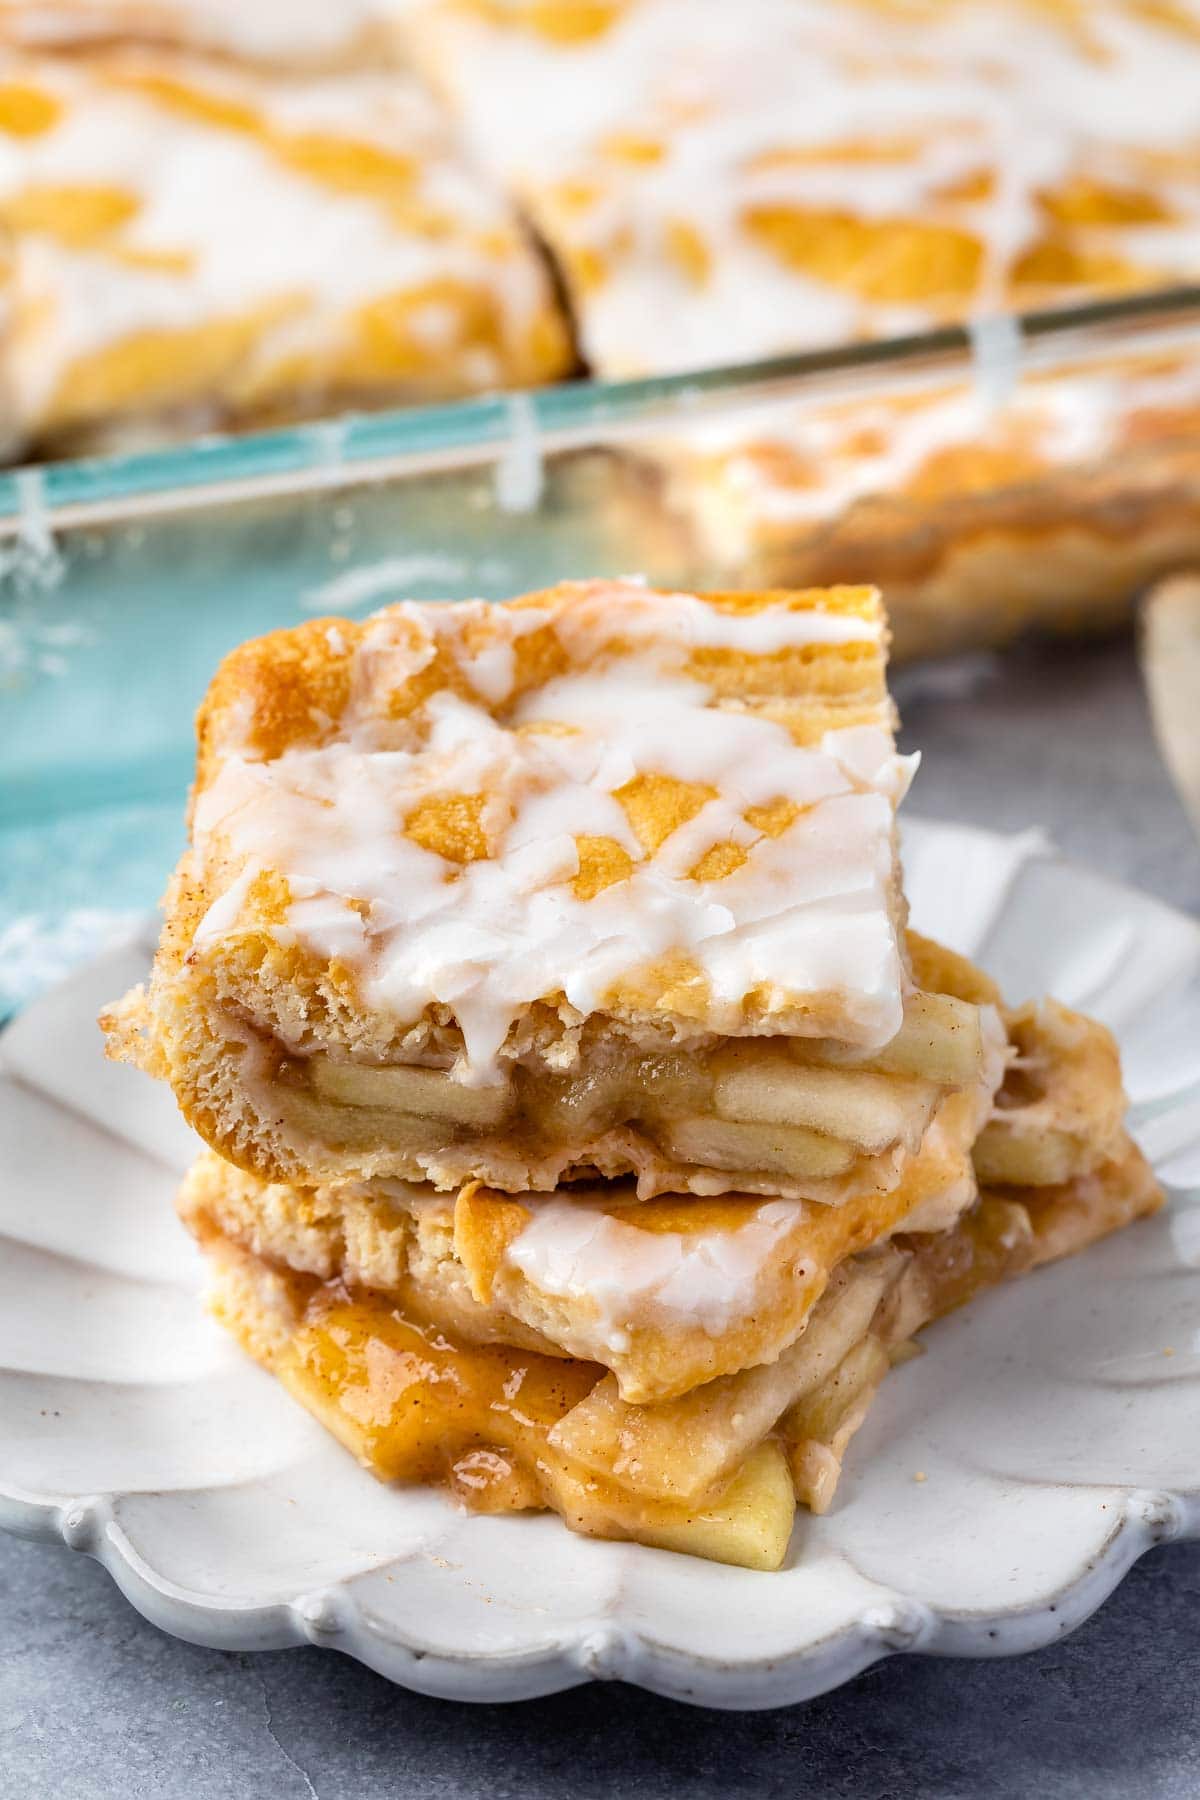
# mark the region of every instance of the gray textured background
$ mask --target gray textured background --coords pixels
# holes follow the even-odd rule
[[[339,1656],[308,1649],[248,1657],[201,1650],[169,1639],[139,1619],[97,1566],[68,1552],[0,1539],[0,1800],[52,1795],[74,1800],[167,1795],[172,1800],[361,1800],[433,1795],[487,1800],[659,1796],[937,1797],[1044,1796],[1048,1800],[1195,1800],[1200,1794],[1200,1545],[1172,1545],[1147,1556],[1098,1615],[1068,1640],[1026,1658],[978,1663],[896,1658],[805,1707],[741,1716],[690,1709],[612,1685],[505,1708],[472,1708],[410,1696]],[[1159,766],[1127,642],[971,661],[902,675],[897,683],[909,741],[926,752],[912,810],[1007,830],[1041,825],[1072,855],[1200,913],[1200,854]]]

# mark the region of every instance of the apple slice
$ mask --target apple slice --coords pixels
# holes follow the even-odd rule
[[[716,1066],[715,1107],[721,1119],[773,1125],[798,1126],[855,1144],[861,1152],[874,1155],[900,1141],[913,1152],[919,1145],[940,1094],[937,1085],[918,1078],[799,1064],[783,1049],[767,1049],[756,1043],[740,1045],[723,1053]]]
[[[787,1177],[821,1179],[845,1173],[857,1155],[854,1146],[798,1125],[749,1123],[716,1118],[686,1117],[663,1120],[656,1128],[657,1139],[666,1151],[681,1162],[726,1170],[781,1175]]]
[[[391,1110],[480,1129],[500,1125],[511,1107],[512,1099],[509,1086],[470,1087],[453,1079],[449,1072],[412,1066],[358,1064],[333,1060],[321,1053],[310,1060],[310,1077],[313,1089],[321,1097],[342,1106]]]

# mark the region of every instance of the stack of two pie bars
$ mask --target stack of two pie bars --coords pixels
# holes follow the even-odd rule
[[[784,1562],[797,1506],[829,1507],[847,1446],[885,1376],[927,1322],[1004,1279],[1081,1248],[1160,1204],[1152,1174],[1126,1134],[1119,1057],[1105,1029],[1046,998],[1009,1008],[983,972],[907,927],[894,819],[914,765],[896,752],[886,680],[886,618],[873,588],[667,595],[633,582],[574,582],[503,604],[396,604],[364,622],[319,620],[244,645],[221,666],[201,710],[190,844],[167,895],[165,929],[151,980],[104,1016],[111,1050],[166,1078],[208,1149],[187,1178],[178,1204],[211,1269],[210,1303],[241,1344],[385,1482],[436,1484],[477,1512],[556,1511],[571,1529],[764,1570]]]

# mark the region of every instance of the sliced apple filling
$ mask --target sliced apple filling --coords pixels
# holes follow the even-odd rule
[[[664,1120],[656,1133],[661,1147],[679,1163],[733,1172],[744,1171],[774,1176],[787,1180],[826,1180],[847,1174],[859,1155],[854,1146],[801,1126],[758,1124],[703,1117]]]
[[[909,1145],[915,1125],[919,1137],[940,1094],[936,1083],[917,1076],[894,1076],[795,1063],[787,1045],[769,1046],[744,1044],[721,1051],[714,1068],[713,1105],[719,1119],[776,1126],[800,1127],[845,1141],[868,1153],[876,1153],[901,1140]]]
[[[445,1071],[409,1066],[370,1066],[338,1061],[323,1053],[310,1059],[311,1083],[314,1092],[325,1101],[379,1112],[446,1121],[475,1130],[501,1126],[512,1107],[512,1096],[506,1087],[469,1087],[456,1081]]]
[[[691,1055],[676,1051],[650,1055],[611,1041],[569,1075],[517,1064],[500,1085],[467,1086],[448,1069],[347,1061],[325,1052],[281,1062],[271,1096],[292,1127],[343,1150],[382,1148],[418,1156],[435,1155],[448,1144],[499,1140],[536,1149],[564,1148],[586,1161],[588,1146],[607,1133],[631,1126],[667,1157],[691,1166],[799,1180],[824,1180],[843,1176],[860,1161],[899,1147],[914,1153],[944,1092],[982,1081],[986,1058],[978,1008],[948,996],[919,992],[911,996],[898,1037],[871,1057],[852,1060],[835,1045],[797,1039],[747,1038]]]
[[[495,1512],[550,1508],[583,1535],[627,1539],[750,1568],[777,1569],[785,1556],[796,1506],[786,1447],[771,1431],[788,1404],[816,1390],[862,1336],[904,1258],[876,1258],[844,1277],[787,1361],[709,1384],[674,1402],[652,1407],[611,1406],[603,1372],[594,1365],[500,1347],[462,1344],[405,1316],[383,1297],[276,1271],[222,1239],[207,1245],[217,1276],[213,1305],[218,1317],[352,1453],[382,1480],[441,1484],[472,1511]],[[607,1434],[633,1422],[639,1454],[623,1455]]]
[[[725,1481],[791,1405],[817,1388],[866,1332],[879,1303],[904,1264],[900,1253],[884,1251],[856,1258],[835,1274],[803,1333],[776,1361],[713,1380],[671,1400],[641,1407],[620,1399],[615,1377],[606,1374],[550,1431],[550,1442],[585,1468],[630,1491],[658,1501],[694,1503]]]

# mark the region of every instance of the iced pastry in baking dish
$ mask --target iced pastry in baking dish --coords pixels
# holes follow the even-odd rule
[[[401,1177],[451,1189],[474,1177],[516,1193],[583,1176],[634,1176],[639,1196],[736,1190],[839,1203],[862,1188],[893,1189],[948,1094],[991,1095],[1005,1046],[997,1012],[915,980],[906,943],[893,817],[913,765],[895,752],[885,677],[885,621],[870,588],[699,595],[654,592],[634,582],[571,583],[506,604],[398,604],[363,624],[322,620],[245,645],[222,665],[201,711],[191,844],[170,891],[166,929],[150,988],[113,1017],[114,1044],[166,1074],[191,1122],[226,1158],[273,1180]]]
[[[162,430],[284,418],[336,407],[443,395],[552,378],[570,366],[571,349],[541,262],[507,207],[460,158],[435,107],[413,80],[395,73],[274,78],[164,52],[115,50],[78,58],[6,56],[0,63],[0,212],[11,242],[9,329],[4,351],[10,436],[46,449],[127,440]]]
[[[734,10],[715,0],[626,0],[544,9],[512,0],[432,0],[414,11],[413,47],[456,109],[469,136],[524,199],[566,273],[588,362],[606,377],[720,364],[862,336],[889,336],[946,320],[1185,279],[1200,267],[1200,28],[1192,9],[1103,0],[1084,9],[1042,0],[885,5],[876,0],[751,0]]]
[[[1083,7],[1038,0],[914,0],[899,6],[872,0],[627,0],[544,9],[509,0],[431,0],[413,13],[413,45],[477,145],[522,198],[564,272],[583,352],[595,374],[615,377],[728,363],[1194,279],[1200,267],[1200,15],[1194,7],[1105,0]],[[982,335],[977,380],[834,405],[805,397],[642,446],[662,475],[674,514],[696,539],[695,579],[767,586],[872,579],[886,592],[900,656],[1008,640],[1029,626],[1071,629],[1112,625],[1147,581],[1200,555],[1200,477],[1196,449],[1200,384],[1194,355],[1027,378],[1013,344],[997,331]],[[507,108],[510,91],[531,95],[531,105]]]

